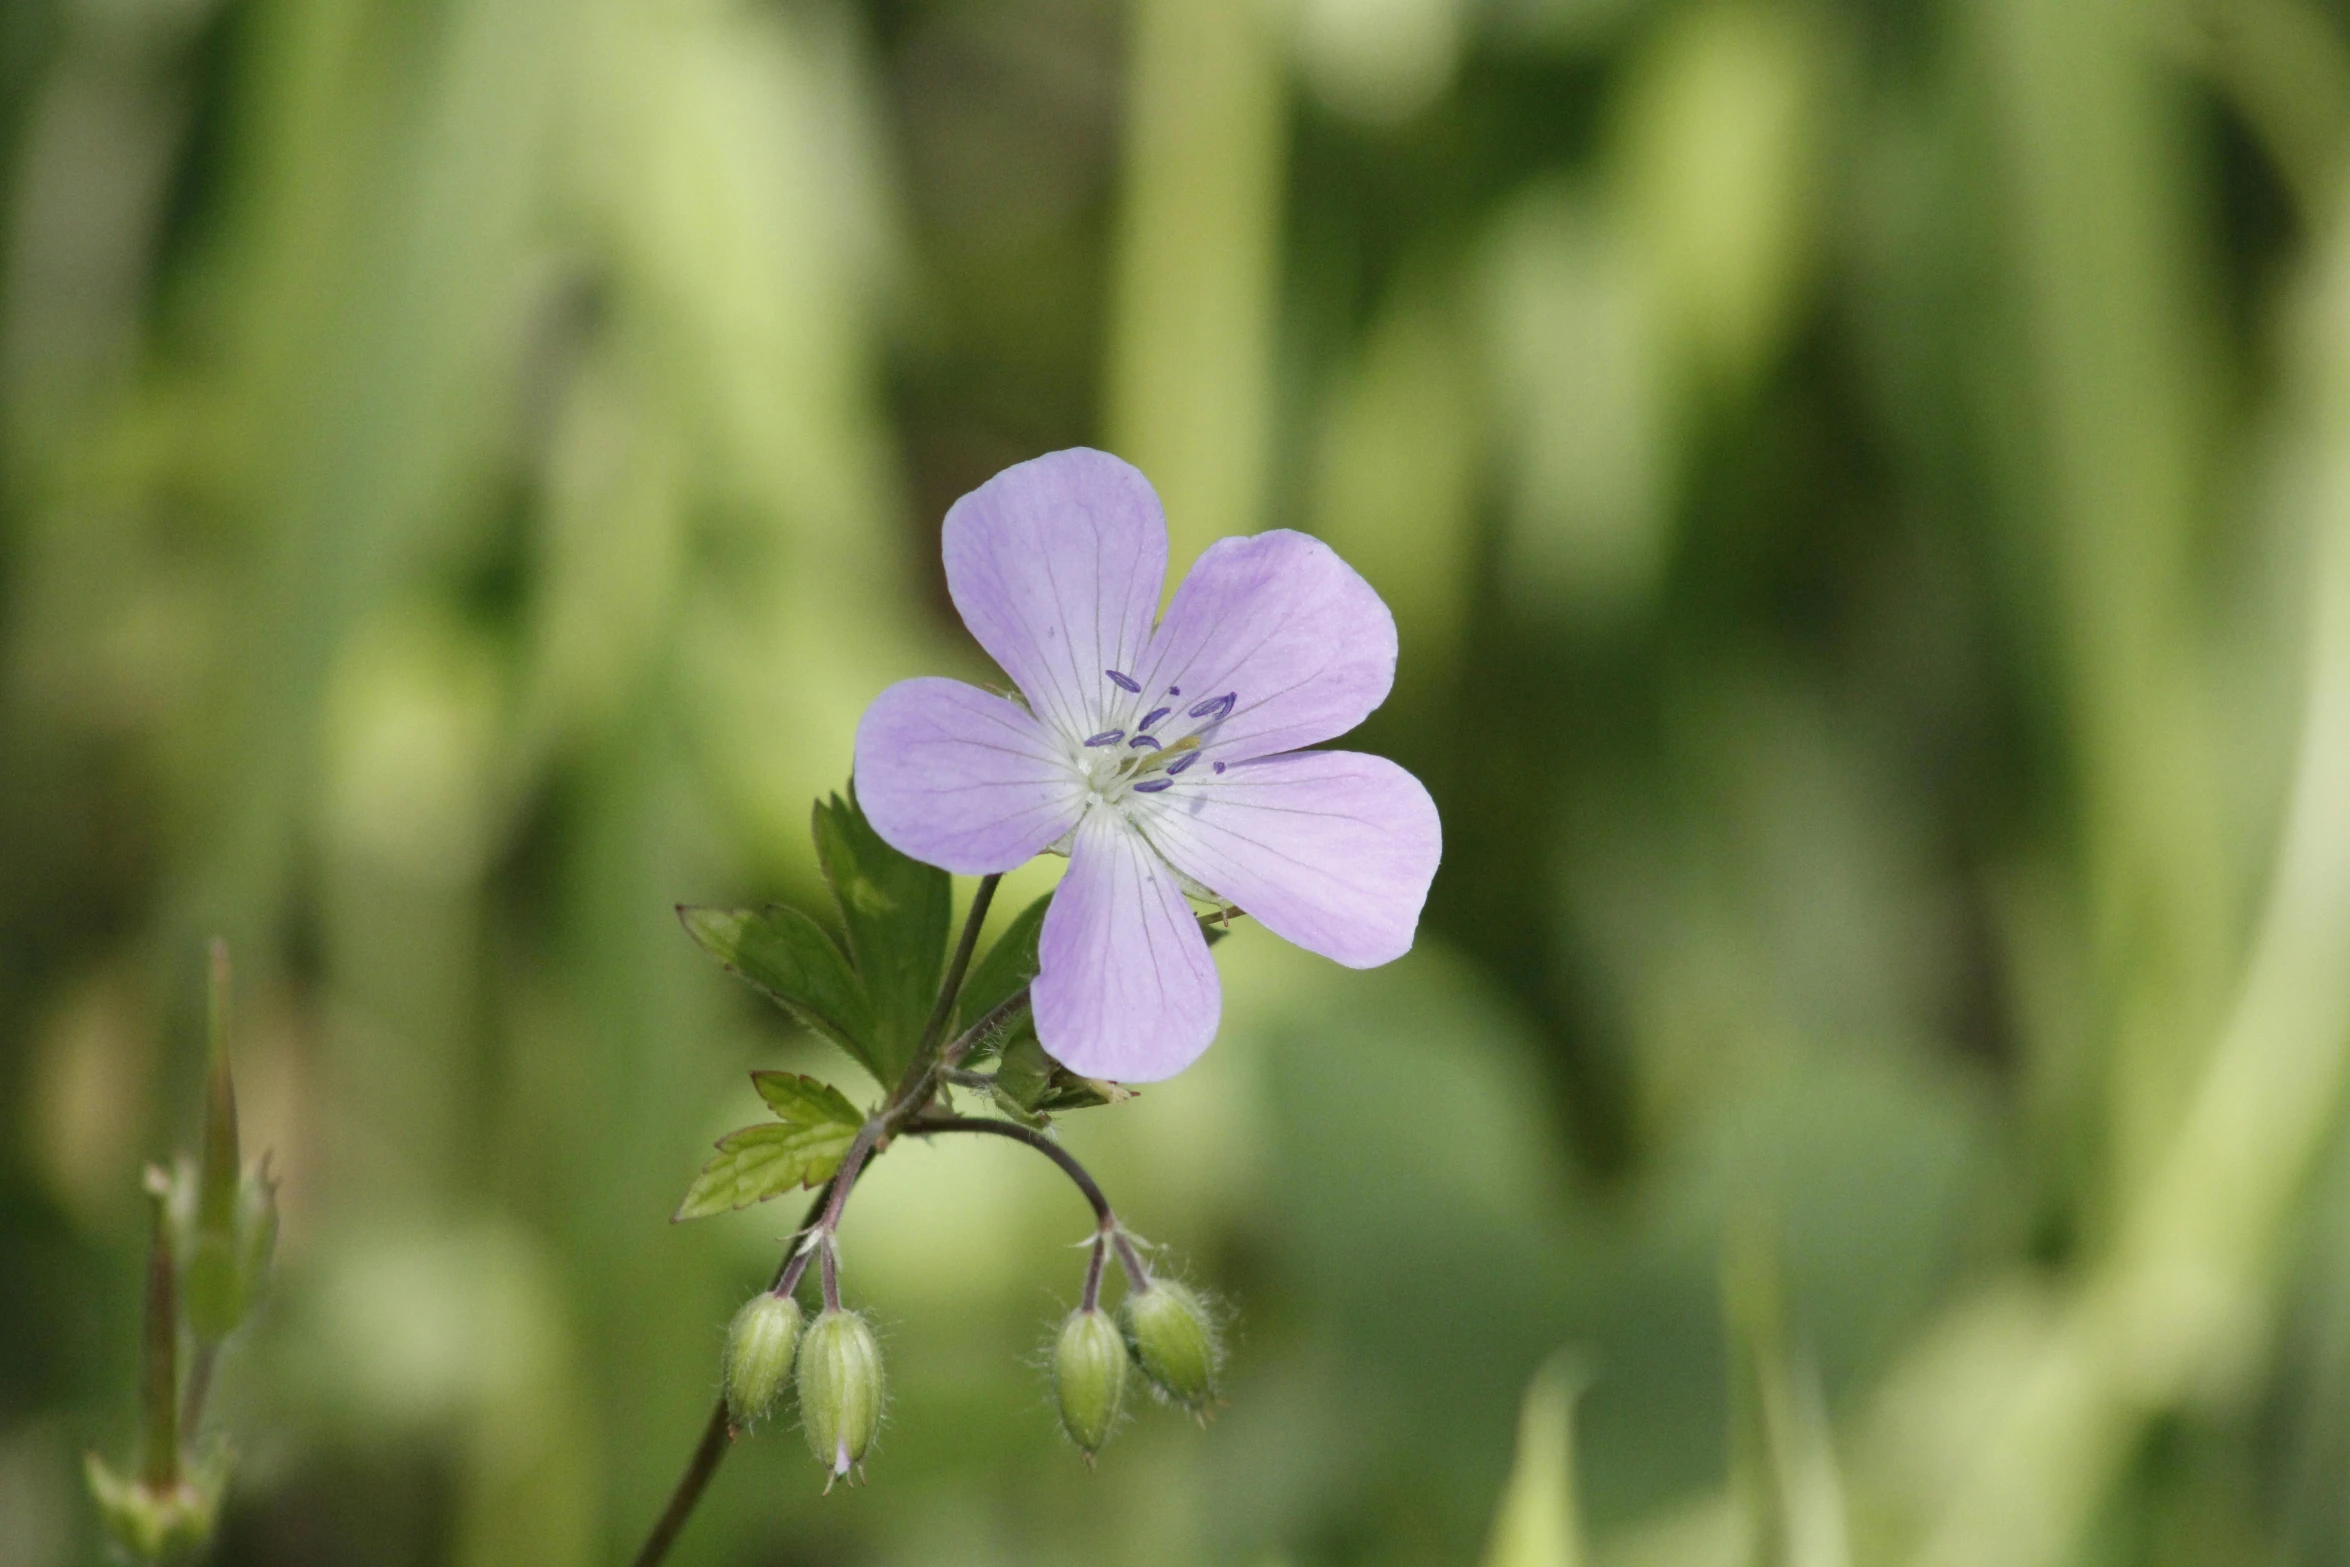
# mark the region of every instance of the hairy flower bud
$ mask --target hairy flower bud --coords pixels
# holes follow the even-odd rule
[[[737,1427],[748,1427],[767,1413],[792,1369],[803,1321],[802,1309],[793,1298],[762,1291],[739,1309],[730,1326],[725,1355],[724,1384],[730,1419]]]
[[[1221,1348],[1210,1314],[1195,1292],[1180,1284],[1165,1279],[1152,1279],[1145,1288],[1129,1293],[1120,1307],[1127,1337],[1145,1374],[1164,1396],[1201,1414],[1214,1402],[1216,1376],[1221,1362]]]
[[[877,1431],[883,1398],[882,1362],[878,1344],[868,1324],[856,1313],[829,1308],[821,1312],[807,1330],[798,1355],[797,1386],[803,1430],[813,1452],[836,1479],[860,1461]]]
[[[1129,1352],[1124,1337],[1104,1313],[1097,1309],[1072,1311],[1062,1326],[1055,1348],[1053,1367],[1055,1395],[1064,1428],[1089,1461],[1109,1436],[1119,1413],[1125,1390]]]

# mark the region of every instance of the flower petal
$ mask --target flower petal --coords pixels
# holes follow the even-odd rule
[[[1184,876],[1213,890],[1292,943],[1356,969],[1386,963],[1408,951],[1441,853],[1441,829],[1435,806],[1418,779],[1389,760],[1357,753],[1308,751],[1234,764],[1222,775],[1194,771],[1135,818],[1154,848]]]
[[[1397,654],[1395,621],[1375,591],[1322,542],[1300,532],[1275,530],[1257,536],[1221,539],[1202,554],[1176,593],[1146,659],[1145,689],[1181,688],[1186,716],[1230,692],[1236,700],[1205,737],[1227,763],[1326,741],[1353,728],[1385,699],[1392,684]],[[1184,732],[1185,716],[1167,726],[1170,737]]]
[[[992,874],[1019,866],[1067,833],[1083,809],[1086,793],[1060,739],[1017,703],[956,680],[932,677],[901,681],[877,696],[858,724],[853,774],[859,803],[881,838],[912,858],[962,874]]]
[[[1128,1082],[1152,1081],[1172,1076],[1196,1059],[1214,1038],[1220,1014],[1220,987],[1204,936],[1175,876],[1118,812],[1105,808],[1091,811],[1078,826],[1068,870],[1048,909],[1040,939],[1040,971],[1031,991],[1039,1040],[1050,1054],[1080,1074]]]
[[[1010,467],[956,502],[944,522],[943,555],[951,596],[968,629],[1024,693],[1037,713],[1067,734],[1081,737],[1109,727],[1102,716],[1117,691],[1104,672],[1114,669],[1129,677],[1145,652],[1165,574],[1167,543],[1164,517],[1156,495],[1139,470],[1104,452],[1072,448]]]

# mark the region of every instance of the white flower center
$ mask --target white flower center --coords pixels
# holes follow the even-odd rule
[[[1114,688],[1102,708],[1112,727],[1089,736],[1073,737],[1075,765],[1095,802],[1114,805],[1169,789],[1179,777],[1200,762],[1217,729],[1233,713],[1238,694],[1228,693],[1183,705],[1181,687],[1171,686],[1154,698],[1145,695],[1136,679],[1115,670],[1103,672]],[[1213,771],[1221,774],[1225,764],[1216,761]]]

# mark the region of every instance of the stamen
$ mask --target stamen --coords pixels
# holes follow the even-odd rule
[[[1167,688],[1166,694],[1170,696],[1181,696],[1181,687],[1172,685]]]
[[[1172,777],[1178,775],[1195,763],[1202,754],[1195,749],[1184,752],[1164,767],[1165,776]]]
[[[1138,694],[1141,688],[1138,682],[1130,676],[1114,669],[1107,669],[1103,672],[1111,681],[1125,691]]]
[[[1220,720],[1229,715],[1236,703],[1237,692],[1228,692],[1221,696],[1198,703],[1188,710],[1188,716],[1195,718],[1208,718],[1211,722]]]
[[[1113,729],[1091,736],[1082,743],[1087,747],[1097,747],[1113,745],[1124,738],[1124,730]]]
[[[1141,793],[1153,793],[1163,791],[1171,787],[1172,779],[1166,776],[1132,784],[1132,792]]]
[[[1226,771],[1226,764],[1223,762],[1219,761],[1213,764],[1214,773],[1221,774]]]
[[[1138,730],[1148,730],[1171,712],[1171,708],[1163,706],[1152,710],[1139,722]]]
[[[1137,733],[1129,743],[1129,748],[1138,749],[1146,747],[1152,750],[1157,750],[1162,748],[1160,741],[1150,735]]]

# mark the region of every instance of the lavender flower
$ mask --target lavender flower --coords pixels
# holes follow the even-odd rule
[[[1219,982],[1187,896],[1227,900],[1293,943],[1354,968],[1382,965],[1408,951],[1441,848],[1438,814],[1422,785],[1391,761],[1351,752],[1299,750],[1351,730],[1387,697],[1398,647],[1392,617],[1372,588],[1317,539],[1287,530],[1218,541],[1200,557],[1154,629],[1168,553],[1164,515],[1147,479],[1114,456],[1078,448],[1013,466],[959,501],[945,518],[943,552],[951,597],[973,635],[1016,684],[1026,704],[941,677],[906,680],[881,693],[860,721],[854,765],[859,800],[878,833],[907,855],[964,875],[1004,872],[1051,848],[1072,858],[1042,929],[1032,1007],[1041,1043],[1076,1072],[1125,1081],[1160,1080],[1188,1066],[1212,1041],[1221,1011]]]

